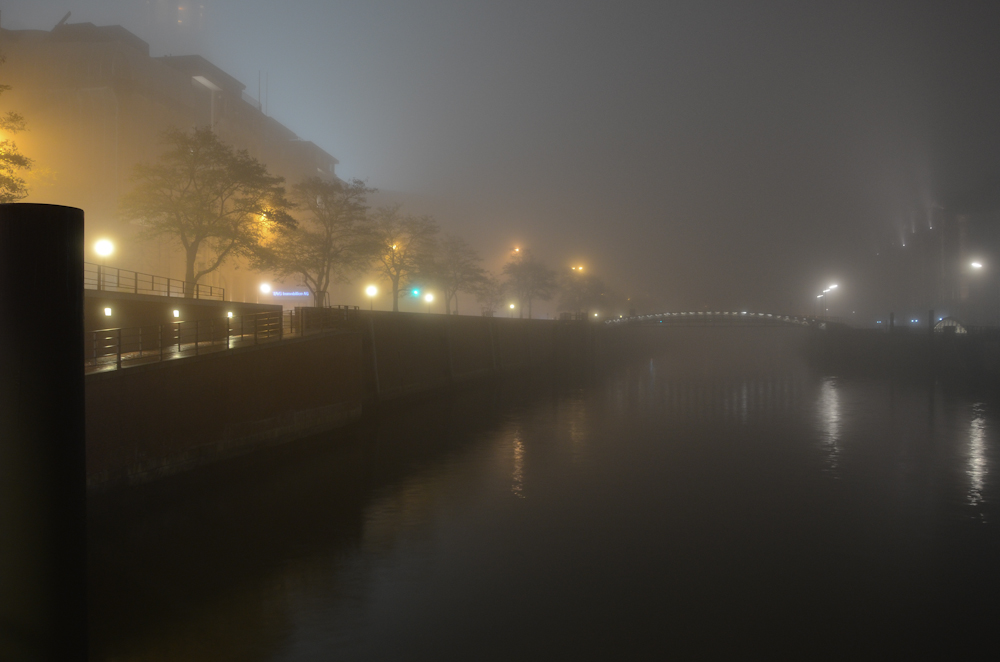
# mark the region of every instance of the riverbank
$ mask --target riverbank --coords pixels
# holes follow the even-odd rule
[[[553,321],[375,312],[361,314],[337,332],[236,349],[87,376],[87,476],[90,489],[145,481],[346,425],[374,413],[385,403],[465,383],[534,368],[553,368],[592,361],[599,332],[597,325]]]

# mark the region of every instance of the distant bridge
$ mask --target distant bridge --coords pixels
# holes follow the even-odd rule
[[[826,317],[821,317],[740,311],[734,312],[669,312],[623,317],[607,320],[605,325],[659,325],[700,327],[713,326],[794,326],[824,330],[829,326],[847,326],[842,322]]]

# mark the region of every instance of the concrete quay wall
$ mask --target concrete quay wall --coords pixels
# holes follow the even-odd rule
[[[378,312],[366,313],[339,331],[89,375],[86,379],[88,485],[93,488],[145,481],[250,451],[265,445],[283,443],[348,424],[376,411],[379,403],[446,387],[461,382],[534,367],[586,362],[593,357],[599,328],[583,323]]]

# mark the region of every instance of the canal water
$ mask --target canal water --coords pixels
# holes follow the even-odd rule
[[[945,654],[961,659],[992,638],[1000,591],[1000,397],[923,380],[828,374],[811,369],[799,356],[800,331],[779,329],[670,330],[658,355],[613,366],[483,385],[391,408],[378,421],[130,490],[94,496],[90,508],[90,612],[93,660],[400,660],[729,658],[750,653],[800,659]]]

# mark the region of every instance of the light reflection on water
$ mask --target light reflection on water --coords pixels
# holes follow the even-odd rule
[[[568,384],[509,385],[456,395],[421,415],[423,405],[395,412],[351,442],[335,437],[247,471],[242,487],[164,490],[168,497],[98,530],[94,567],[101,605],[94,612],[103,659],[510,659],[534,650],[548,658],[645,659],[646,646],[663,654],[665,640],[679,657],[732,657],[755,647],[802,645],[784,657],[806,659],[857,641],[892,641],[891,653],[943,640],[955,628],[989,632],[984,614],[1000,588],[996,567],[1000,538],[987,514],[996,506],[996,488],[988,471],[997,454],[989,397],[944,396],[939,387],[815,375],[793,360],[731,352],[720,365],[707,355],[659,358]],[[984,516],[968,529],[970,506]]]
[[[970,505],[976,506],[982,502],[984,485],[987,474],[985,404],[978,402],[972,406],[972,419],[970,423],[969,432],[968,467],[967,472],[970,484],[968,495]]]
[[[825,452],[826,462],[831,472],[836,472],[838,459],[840,452],[839,443],[840,439],[841,409],[840,396],[838,390],[836,377],[823,377],[820,382],[817,404],[817,416],[820,422],[820,440]]]

